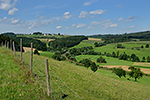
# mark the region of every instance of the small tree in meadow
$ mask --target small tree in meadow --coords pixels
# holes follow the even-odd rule
[[[124,70],[120,67],[118,68],[113,68],[112,73],[114,73],[118,76],[119,76],[120,79],[122,76],[126,77],[126,71]]]
[[[98,67],[93,61],[91,64],[91,70],[94,72],[96,72],[98,68]]]
[[[34,50],[34,54],[36,54],[40,55],[41,54],[37,51],[39,50]]]
[[[149,44],[146,44],[145,48],[149,48]]]
[[[135,79],[136,82],[138,77],[139,78],[143,76],[143,74],[140,69],[141,68],[137,68],[132,66],[131,67],[127,68],[131,70],[131,72],[129,72],[129,76]]]

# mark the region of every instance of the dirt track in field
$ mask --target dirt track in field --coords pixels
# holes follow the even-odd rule
[[[100,39],[88,38],[88,40],[92,40],[103,41]]]
[[[108,65],[106,66],[102,66],[105,67],[109,68],[113,68],[117,67],[115,68],[121,67],[125,70],[127,71],[131,71],[129,70],[128,69],[129,66],[116,66]],[[140,68],[142,72],[146,74],[150,74],[150,69],[142,68]]]

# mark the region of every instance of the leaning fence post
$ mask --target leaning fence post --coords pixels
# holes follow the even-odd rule
[[[49,78],[49,74],[48,63],[48,59],[45,59],[45,63],[46,75],[47,87],[47,94],[49,97],[50,93],[50,87]]]
[[[20,52],[21,54],[20,59],[22,62],[22,38],[20,38]]]
[[[30,71],[32,72],[33,60],[33,43],[31,43],[31,53],[30,66]]]
[[[14,54],[16,57],[15,47],[14,40],[13,42],[13,48]]]

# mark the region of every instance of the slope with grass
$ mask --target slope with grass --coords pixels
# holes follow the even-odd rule
[[[43,93],[43,89],[41,88],[33,77],[29,70],[25,67],[23,63],[19,61],[19,59],[13,55],[13,53],[9,50],[5,48],[1,48],[0,46],[0,98],[3,100],[10,100],[17,99],[15,100],[22,99],[27,99],[25,100],[34,99],[48,99],[45,93]]]

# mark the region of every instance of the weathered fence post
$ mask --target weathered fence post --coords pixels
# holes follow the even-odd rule
[[[9,50],[9,42],[7,40],[7,47]]]
[[[49,78],[49,74],[48,63],[48,59],[45,59],[45,63],[46,75],[47,87],[47,95],[50,96],[50,87]]]
[[[30,66],[30,71],[32,72],[33,60],[33,43],[31,43],[31,53]]]
[[[6,39],[5,41],[5,49],[6,47]]]
[[[20,38],[20,52],[21,54],[20,59],[22,62],[22,38]]]
[[[15,47],[14,40],[13,42],[13,48],[14,54],[16,57]]]
[[[12,50],[12,40],[10,40],[10,50]]]

